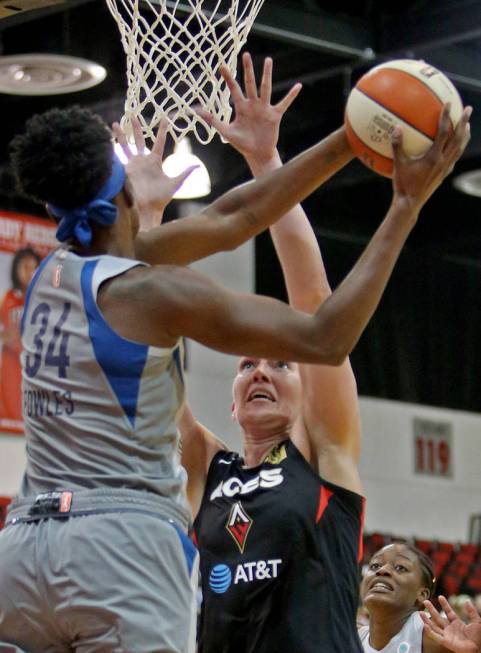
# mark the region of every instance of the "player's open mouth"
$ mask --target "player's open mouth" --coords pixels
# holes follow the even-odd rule
[[[389,592],[393,591],[394,588],[388,583],[384,581],[378,580],[377,580],[370,584],[369,589],[370,591],[383,592]]]
[[[255,390],[248,395],[247,401],[250,402],[256,400],[268,401],[273,402],[275,401],[273,396],[269,393],[265,391],[261,391]]]

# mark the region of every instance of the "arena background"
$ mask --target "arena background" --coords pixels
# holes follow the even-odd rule
[[[426,208],[399,261],[382,303],[352,356],[360,393],[364,435],[362,470],[368,502],[367,530],[453,541],[467,541],[471,516],[481,513],[481,373],[480,315],[481,309],[481,238],[480,199],[459,193],[448,179]],[[384,3],[373,0],[266,0],[247,44],[259,71],[265,55],[274,57],[274,96],[279,97],[297,80],[305,87],[283,122],[280,145],[283,157],[288,159],[341,124],[347,93],[358,77],[370,67],[389,58],[422,58],[445,71],[457,86],[465,103],[473,105],[472,140],[455,173],[481,167],[481,4],[474,0],[418,0]],[[16,194],[6,155],[8,142],[31,114],[51,107],[78,103],[98,111],[109,123],[121,116],[125,93],[125,61],[116,26],[102,0],[0,0],[0,45],[3,56],[27,52],[67,54],[91,59],[107,67],[108,77],[102,84],[84,92],[46,97],[29,97],[0,94],[2,125],[0,132],[0,209],[43,217],[42,209]],[[355,262],[389,205],[390,184],[355,161],[304,203],[319,239],[332,285],[336,285]],[[189,390],[195,413],[233,447],[238,447],[235,424],[230,421],[230,382],[234,368],[232,359],[188,345]],[[238,251],[200,262],[199,267],[231,287],[285,297],[281,276],[268,235]],[[243,159],[216,138],[209,146],[192,145],[209,167],[213,188],[209,201],[230,187],[249,178]],[[0,495],[10,496],[16,491],[24,462],[23,439],[0,434]],[[176,202],[170,207],[167,218],[181,217],[196,208],[191,202]]]

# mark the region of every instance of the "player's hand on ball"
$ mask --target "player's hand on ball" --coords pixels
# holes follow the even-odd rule
[[[409,158],[403,150],[402,141],[402,131],[400,127],[396,128],[392,136],[392,144],[394,155],[394,168],[393,181],[394,201],[406,203],[407,208],[415,212],[419,211],[448,174],[453,170],[455,164],[463,153],[470,138],[470,128],[469,121],[472,111],[471,107],[465,108],[455,131],[450,134],[449,105],[445,105],[440,117],[438,132],[433,144],[426,154],[418,158]]]
[[[145,151],[145,141],[139,121],[134,117],[132,123],[136,153],[133,152],[128,143],[126,135],[118,123],[114,123],[112,127],[114,135],[121,147],[127,160],[126,171],[135,203],[139,212],[140,230],[147,230],[161,223],[164,209],[185,180],[197,166],[191,166],[175,177],[168,177],[164,172],[162,166],[168,123],[164,118],[160,121],[153,148],[151,152]]]

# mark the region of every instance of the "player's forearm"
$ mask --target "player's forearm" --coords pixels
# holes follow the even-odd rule
[[[332,133],[318,144],[326,148],[326,155],[329,148],[331,156],[328,156],[322,171],[325,181],[337,172],[354,158],[343,126]],[[283,165],[278,151],[276,149],[268,159],[259,159],[256,155],[256,153],[245,155],[245,159],[254,177],[257,177],[276,170]]]
[[[228,192],[206,209],[206,213],[213,215],[217,214],[224,217],[231,240],[231,247],[236,247],[269,227],[281,217],[286,214],[352,159],[353,155],[348,143],[343,129],[339,129],[312,147],[280,167],[275,159],[264,163],[262,167],[249,160],[253,173],[260,175],[256,180]]]
[[[229,191],[195,216],[181,219],[139,234],[135,242],[135,257],[151,264],[187,264],[215,253],[234,249],[263,231],[285,214],[350,160],[353,157],[342,129],[327,137],[317,145],[284,166],[274,161],[264,163],[266,173],[259,179]]]
[[[323,304],[317,314],[324,322],[323,330],[328,349],[333,352],[338,347],[338,354],[333,356],[340,364],[354,347],[376,309],[404,244],[417,220],[418,213],[408,207],[405,203],[394,200],[388,213],[355,266],[337,289]]]

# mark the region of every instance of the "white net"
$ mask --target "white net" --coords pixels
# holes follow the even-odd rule
[[[219,73],[220,65],[226,65],[235,77],[238,56],[264,0],[143,0],[105,0],[119,27],[123,46],[127,56],[127,73],[128,89],[122,126],[129,135],[132,116],[138,117],[145,135],[153,139],[156,126],[164,115],[169,120],[169,131],[177,142],[189,132],[193,132],[200,143],[209,143],[216,132],[193,109],[199,105],[223,121],[230,119],[229,91]]]

